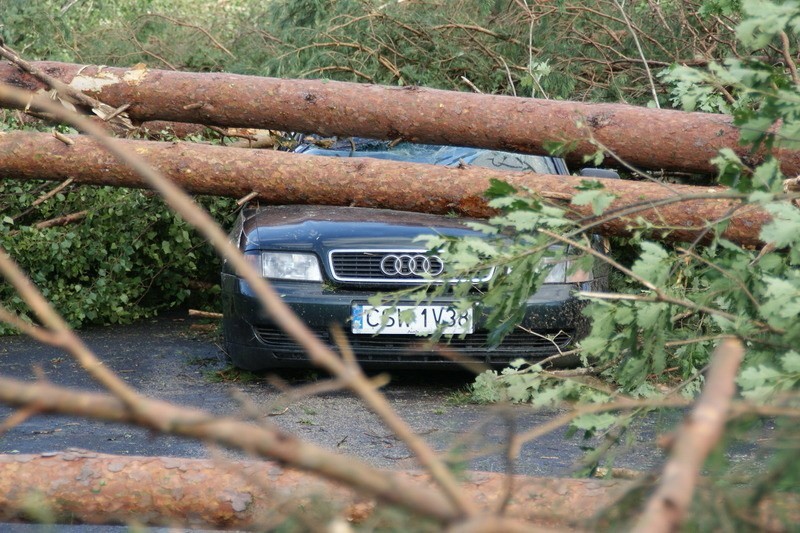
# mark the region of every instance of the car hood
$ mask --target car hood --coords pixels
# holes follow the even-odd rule
[[[437,215],[367,208],[324,206],[269,206],[260,209],[258,213],[246,219],[242,225],[243,251],[262,249],[299,250],[313,250],[324,253],[333,249],[360,248],[396,248],[400,249],[424,248],[423,244],[414,240],[421,235],[480,236],[484,234],[464,226],[467,220]]]

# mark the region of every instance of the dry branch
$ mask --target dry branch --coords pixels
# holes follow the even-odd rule
[[[745,353],[742,343],[737,339],[727,339],[721,343],[713,353],[704,391],[686,420],[678,431],[670,458],[663,469],[661,481],[656,491],[649,500],[645,510],[634,529],[636,533],[664,533],[679,530],[685,520],[689,510],[700,471],[709,453],[716,445],[723,434],[736,387],[736,377]]]
[[[57,186],[39,197],[31,203],[31,207],[35,207],[43,203],[57,194],[73,183],[73,178],[68,178]]]
[[[618,104],[592,104],[445,91],[413,87],[388,87],[323,80],[289,80],[219,73],[173,72],[142,68],[128,69],[49,62],[31,64],[90,96],[115,107],[130,103],[129,114],[135,121],[158,120],[317,133],[328,135],[353,135],[385,139],[402,139],[430,143],[485,147],[545,154],[547,142],[580,141],[569,158],[581,165],[583,156],[597,152],[592,138],[635,167],[713,173],[717,171],[709,162],[723,146],[735,150],[747,163],[756,164],[760,159],[738,144],[739,133],[730,116],[644,108]],[[9,64],[0,62],[0,81],[34,91],[43,88],[40,81]],[[785,175],[800,174],[800,151],[777,151]]]
[[[191,317],[205,318],[216,319],[220,319],[223,317],[222,313],[205,311],[193,309],[189,309],[188,314]]]
[[[505,180],[518,187],[525,187],[554,202],[569,200],[585,178],[490,170],[477,167],[455,168],[369,159],[316,157],[273,151],[256,151],[198,144],[119,140],[118,146],[143,158],[184,189],[196,193],[241,198],[255,191],[261,204],[308,204],[365,206],[445,214],[453,212],[466,216],[485,217],[492,214],[483,196],[492,178]],[[707,230],[708,222],[726,219],[738,204],[737,195],[724,189],[663,184],[622,180],[603,180],[606,189],[618,197],[605,214],[622,214],[627,216],[608,216],[596,229],[601,234],[628,235],[632,227],[642,227],[639,217],[657,227],[667,227],[665,239],[692,241]],[[73,176],[77,183],[133,187],[150,187],[138,175],[104,151],[96,141],[82,136],[73,136],[74,145],[67,146],[46,134],[30,133],[0,134],[0,175],[13,178],[62,180]],[[771,219],[767,213],[753,205],[734,213],[723,235],[729,240],[747,245],[758,245],[760,228]],[[572,206],[577,215],[592,219],[591,206]]]
[[[80,211],[35,223],[34,227],[41,229],[52,227],[68,225],[86,218],[89,212],[87,209]]]

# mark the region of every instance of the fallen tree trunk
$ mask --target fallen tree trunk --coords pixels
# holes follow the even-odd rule
[[[472,146],[544,154],[549,142],[577,142],[569,157],[573,163],[581,164],[584,156],[598,151],[592,139],[625,161],[640,168],[716,173],[715,167],[709,162],[723,146],[735,150],[748,164],[756,164],[761,157],[738,145],[739,133],[730,116],[644,108],[619,104],[592,104],[467,93],[411,87],[389,87],[322,80],[290,80],[220,73],[189,73],[138,68],[128,69],[35,61],[34,67],[115,108],[130,103],[126,111],[134,121],[163,120],[223,126],[250,127],[335,135],[407,140],[427,143]],[[43,83],[9,63],[0,62],[0,81],[30,90],[44,89]],[[800,174],[800,151],[777,151],[784,174],[792,176]]]
[[[352,491],[309,474],[285,468],[274,462],[212,460],[161,457],[113,456],[72,449],[66,452],[35,455],[0,455],[0,521],[30,517],[33,504],[41,514],[48,513],[56,520],[69,519],[87,523],[138,523],[148,525],[178,525],[194,527],[270,530],[303,512],[309,520],[328,520],[338,516],[357,523],[368,518],[375,508],[375,501],[358,496]],[[617,480],[539,478],[516,476],[515,495],[508,508],[507,516],[529,521],[540,526],[567,526],[590,518],[625,493],[635,482]],[[489,511],[497,506],[504,493],[505,475],[496,473],[472,472],[466,475],[462,487],[470,499]],[[427,475],[409,472],[397,474],[406,481],[432,487]],[[326,523],[321,521],[314,529],[323,530]]]
[[[451,213],[472,217],[487,217],[494,213],[483,198],[491,179],[501,179],[517,187],[524,187],[554,202],[567,203],[585,178],[492,170],[481,167],[454,168],[362,158],[336,158],[183,143],[117,140],[121,145],[142,157],[166,176],[193,193],[241,198],[255,191],[260,202],[268,204],[309,204],[362,206],[444,214]],[[617,196],[607,212],[624,211],[626,216],[605,218],[595,229],[600,234],[625,235],[647,223],[659,229],[657,237],[675,241],[691,241],[705,234],[708,222],[731,218],[723,234],[726,239],[745,245],[758,246],[760,228],[771,219],[767,213],[753,206],[737,211],[738,201],[723,197],[728,193],[724,189],[621,180],[602,180],[606,190]],[[76,183],[130,187],[146,187],[137,174],[120,163],[94,140],[83,136],[71,136],[69,145],[47,133],[0,133],[0,175],[7,178],[61,180],[73,177]],[[589,206],[570,206],[577,218],[584,217],[586,222],[595,220]]]
[[[0,520],[49,520],[56,523],[127,524],[248,530],[272,530],[289,520],[301,521],[308,530],[324,530],[336,519],[357,523],[368,521],[376,510],[376,500],[359,496],[345,487],[272,462],[215,460],[166,457],[115,456],[80,450],[39,454],[0,455]],[[506,507],[505,517],[540,531],[544,528],[572,529],[584,527],[628,494],[626,505],[635,506],[643,494],[630,492],[643,486],[639,481],[615,479],[581,479],[514,476],[514,494]],[[781,531],[798,519],[798,497],[784,494],[761,501],[758,507],[749,510],[748,523],[766,530]],[[507,479],[504,474],[487,472],[466,472],[461,486],[467,497],[481,507],[486,521],[503,497]],[[408,483],[433,488],[428,475],[415,472],[397,472],[397,477]],[[701,501],[711,503],[713,496],[704,493]]]

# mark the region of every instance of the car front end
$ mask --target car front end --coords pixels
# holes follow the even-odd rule
[[[230,237],[288,305],[322,340],[334,345],[331,327],[341,327],[358,361],[365,366],[395,367],[444,366],[452,363],[454,353],[499,366],[519,358],[535,361],[564,351],[587,330],[586,318],[581,315],[582,303],[573,294],[576,289],[594,289],[599,280],[591,273],[570,274],[565,267],[554,268],[547,281],[525,303],[524,315],[519,325],[496,346],[489,345],[490,329],[486,325],[487,310],[475,305],[465,309],[458,298],[446,292],[421,301],[402,296],[388,305],[375,304],[374,295],[404,289],[424,289],[447,272],[442,258],[425,250],[418,239],[421,235],[441,235],[453,237],[483,236],[457,219],[434,215],[349,207],[300,206],[269,206],[241,217]],[[237,366],[250,370],[309,366],[308,357],[296,343],[280,330],[256,299],[248,284],[224,265],[222,274],[223,326],[226,351]],[[479,289],[494,272],[490,269],[464,281]]]

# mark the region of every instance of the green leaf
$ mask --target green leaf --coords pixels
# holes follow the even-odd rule
[[[795,323],[800,314],[800,284],[797,279],[791,280],[769,277],[765,277],[766,287],[764,301],[760,308],[760,313],[768,323],[776,327],[783,328],[788,327]]]
[[[486,190],[485,195],[488,199],[494,199],[513,195],[518,191],[512,186],[504,181],[493,178],[490,181],[490,187]]]
[[[584,205],[591,204],[592,210],[594,215],[597,216],[601,215],[614,201],[617,198],[615,194],[608,193],[603,190],[585,190],[573,196],[571,203],[574,205]]]
[[[792,350],[786,353],[781,359],[781,365],[786,372],[791,373],[800,374],[800,353]]]
[[[773,218],[771,222],[762,227],[760,235],[762,241],[772,243],[778,247],[793,246],[797,246],[800,242],[800,209],[786,202],[768,204],[766,208]]]
[[[600,431],[606,429],[611,426],[617,421],[617,417],[610,413],[600,413],[598,414],[589,414],[583,415],[575,419],[572,425],[578,429],[588,431]]]
[[[651,282],[658,285],[663,285],[668,277],[672,263],[668,253],[663,247],[658,244],[644,240],[641,244],[642,253],[631,269],[634,273]]]

